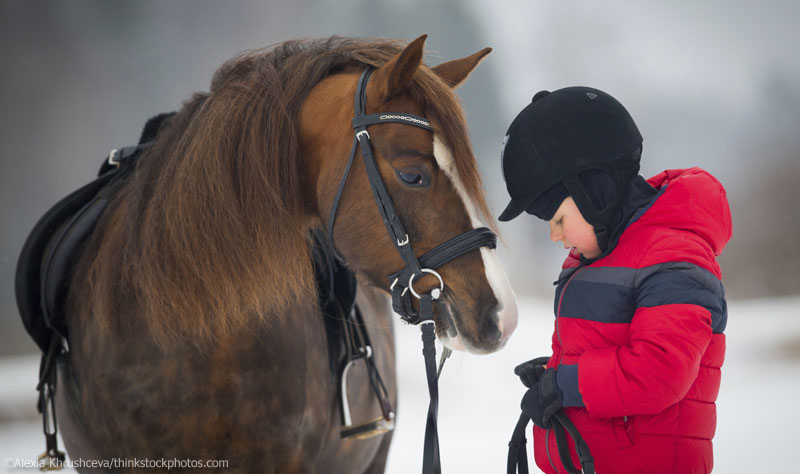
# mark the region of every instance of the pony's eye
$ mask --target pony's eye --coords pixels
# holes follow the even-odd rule
[[[409,171],[397,171],[398,175],[403,182],[410,185],[423,185],[423,179],[422,175],[418,172],[413,171]]]

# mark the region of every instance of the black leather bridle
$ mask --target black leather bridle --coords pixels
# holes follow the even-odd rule
[[[355,115],[352,121],[355,134],[349,158],[344,173],[333,202],[328,223],[328,234],[332,249],[336,256],[341,259],[333,243],[333,230],[340,199],[352,167],[357,148],[360,147],[370,185],[379,211],[390,237],[405,264],[403,269],[389,276],[389,290],[392,295],[392,308],[408,323],[421,325],[423,348],[430,399],[424,444],[423,465],[423,474],[441,472],[439,452],[437,423],[438,403],[438,377],[435,358],[435,324],[433,318],[433,300],[439,299],[446,288],[442,278],[434,269],[467,252],[483,247],[496,248],[496,235],[489,229],[484,227],[470,230],[445,242],[418,258],[414,253],[410,238],[404,229],[381,176],[373,153],[367,126],[385,123],[401,123],[433,131],[427,119],[411,114],[394,112],[366,114],[366,86],[373,69],[368,67],[361,75],[355,93]],[[427,273],[439,278],[439,286],[421,295],[413,288],[414,278],[420,278]],[[414,311],[411,302],[411,295],[419,299],[419,312]]]

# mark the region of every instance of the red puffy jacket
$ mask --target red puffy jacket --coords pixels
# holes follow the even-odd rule
[[[650,205],[627,225],[616,246],[607,256],[582,267],[574,256],[567,257],[556,293],[556,318],[549,367],[568,368],[562,374],[577,370],[577,389],[585,407],[564,408],[590,447],[598,474],[645,473],[709,473],[713,466],[712,444],[716,423],[716,400],[720,384],[720,370],[724,358],[727,311],[719,266],[715,260],[731,236],[731,218],[724,188],[713,176],[698,168],[665,171],[647,181],[659,191]],[[534,427],[535,462],[545,473],[567,473],[560,461],[553,432]],[[573,446],[573,464],[579,465]]]

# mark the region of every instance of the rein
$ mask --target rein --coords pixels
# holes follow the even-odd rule
[[[354,102],[355,115],[352,122],[355,134],[346,168],[334,199],[328,223],[328,237],[334,254],[339,260],[343,260],[336,250],[333,241],[333,232],[338,206],[353,164],[357,148],[360,148],[375,202],[389,235],[405,265],[403,269],[389,276],[389,290],[392,296],[392,308],[409,324],[420,325],[430,402],[424,441],[423,474],[441,474],[437,425],[438,405],[438,374],[436,365],[435,324],[433,317],[433,301],[439,299],[445,290],[444,280],[434,269],[467,252],[483,247],[496,248],[496,235],[489,229],[484,227],[470,230],[441,244],[418,259],[414,252],[408,235],[404,229],[381,176],[373,152],[367,126],[385,123],[400,123],[434,131],[427,119],[411,114],[394,112],[366,114],[366,86],[373,69],[367,68],[360,76],[356,90]],[[425,274],[431,274],[438,279],[440,285],[421,295],[413,287],[414,278],[420,278]],[[419,300],[419,312],[414,311],[410,301],[412,295]],[[443,354],[442,363],[447,355]]]
[[[561,409],[551,417],[552,427],[557,443],[559,456],[563,465],[569,474],[595,474],[594,465],[594,460],[588,445],[575,426]],[[530,421],[530,417],[522,413],[514,429],[512,437],[509,443],[509,449],[507,461],[507,474],[529,474],[527,455],[527,440],[525,436],[525,432]],[[565,432],[572,438],[579,458],[580,466],[576,467],[572,462],[570,451]]]
[[[562,408],[552,415],[551,421],[552,426],[548,431],[552,430],[555,436],[560,459],[568,474],[595,474],[594,467],[594,460],[587,443]],[[521,413],[510,440],[507,461],[507,474],[529,474],[527,454],[527,440],[524,434],[531,419],[527,414]],[[579,467],[574,466],[565,432],[572,438],[579,461]],[[544,356],[532,360],[531,362],[538,365],[546,364],[550,356]]]

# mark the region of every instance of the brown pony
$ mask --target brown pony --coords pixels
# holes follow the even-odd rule
[[[59,365],[58,415],[63,438],[72,458],[97,459],[125,458],[227,460],[226,472],[297,473],[332,472],[383,473],[392,433],[361,440],[340,438],[336,378],[330,368],[324,320],[319,307],[311,256],[311,231],[324,229],[352,142],[353,97],[360,72],[367,66],[376,68],[367,89],[368,112],[405,112],[427,117],[435,133],[393,122],[369,128],[380,171],[418,255],[461,233],[492,222],[484,197],[462,110],[454,90],[490,50],[430,68],[421,63],[425,35],[407,45],[385,39],[332,39],[288,42],[269,49],[242,54],[223,65],[214,76],[209,93],[196,93],[161,129],[155,144],[141,157],[134,172],[121,185],[80,257],[66,302],[71,351]],[[371,336],[378,366],[396,404],[395,362],[387,276],[402,267],[373,201],[363,163],[357,158],[340,201],[332,242],[359,280],[358,303]],[[447,287],[434,315],[440,341],[452,348],[487,353],[501,348],[517,324],[514,296],[493,251],[483,248],[464,255],[439,268]],[[350,375],[351,410],[358,413],[378,413],[365,372]],[[439,283],[428,275],[414,285],[422,292]]]

